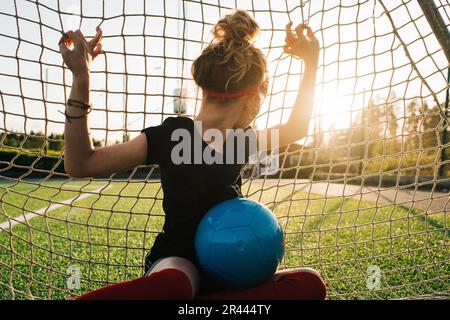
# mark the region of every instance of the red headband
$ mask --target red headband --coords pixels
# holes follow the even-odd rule
[[[242,92],[229,93],[213,92],[205,90],[204,91],[207,96],[219,98],[228,99],[243,97],[243,96],[250,95],[257,92],[259,90],[259,86],[256,87],[252,88],[249,89],[249,90]]]

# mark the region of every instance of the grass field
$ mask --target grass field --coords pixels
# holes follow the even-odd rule
[[[144,257],[163,225],[162,192],[158,181],[141,182],[69,181],[52,181],[39,184],[35,182],[5,182],[0,182],[0,224],[7,225],[31,210],[39,214],[31,219],[0,231],[0,299],[64,299],[110,283],[121,281],[142,275]],[[353,198],[331,197],[295,191],[291,183],[281,187],[266,186],[262,181],[257,180],[243,184],[243,193],[267,205],[276,213],[286,234],[286,252],[282,267],[311,266],[319,271],[328,283],[329,299],[376,299],[409,297],[439,292],[449,293],[449,263],[447,218],[443,212],[430,214],[400,206],[363,201]],[[81,290],[67,290],[67,267],[74,264],[80,267],[82,277]],[[372,265],[380,266],[382,273],[380,290],[367,290],[367,268]],[[35,211],[65,201],[73,204],[53,207],[46,211]],[[93,194],[82,199],[75,198],[89,192]]]

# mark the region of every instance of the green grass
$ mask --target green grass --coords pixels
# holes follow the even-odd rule
[[[64,299],[104,285],[140,276],[143,271],[143,261],[164,221],[162,206],[162,192],[159,182],[114,182],[107,184],[101,181],[60,182],[53,181],[39,184],[0,182],[0,223],[12,218],[23,215],[23,211],[34,210],[75,197],[80,194],[78,190],[90,191],[104,187],[100,194],[73,201],[73,207],[63,206],[15,226],[10,230],[0,231],[0,299]],[[426,214],[422,211],[403,207],[339,197],[326,198],[322,196],[294,190],[293,185],[283,181],[280,187],[264,184],[260,180],[244,183],[243,190],[244,194],[269,206],[277,215],[286,235],[286,252],[282,267],[310,266],[317,269],[328,283],[329,299],[378,299],[406,297],[441,292],[448,292],[450,268],[448,262],[448,238],[445,213]],[[366,286],[367,268],[371,265],[378,265],[382,271],[381,290],[369,291]],[[81,290],[67,291],[67,269],[70,264],[81,267],[82,281]]]

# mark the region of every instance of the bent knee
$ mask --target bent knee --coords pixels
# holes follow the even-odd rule
[[[198,293],[200,277],[199,278],[199,273],[197,269],[193,263],[189,260],[181,257],[177,257],[168,257],[163,259],[157,263],[154,267],[149,273],[148,275],[167,269],[176,269],[183,272],[188,278],[191,284],[194,297]]]
[[[314,275],[318,278],[323,282],[323,280],[319,272],[314,269],[307,267],[303,267],[296,269],[299,271],[297,272],[305,273],[309,273]]]
[[[291,270],[287,273],[280,276],[276,281],[291,281],[295,283],[303,293],[305,295],[304,298],[312,300],[323,300],[326,298],[327,292],[326,286],[324,281],[321,276],[316,270],[309,268],[299,268]]]

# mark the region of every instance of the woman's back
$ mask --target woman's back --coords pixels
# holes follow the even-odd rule
[[[194,240],[196,229],[202,217],[212,206],[225,200],[242,196],[241,191],[241,180],[240,176],[243,164],[237,161],[230,163],[205,163],[209,161],[203,157],[195,159],[195,152],[199,152],[199,141],[201,146],[200,155],[209,154],[226,157],[230,150],[223,148],[223,154],[218,155],[202,138],[192,119],[184,117],[170,117],[165,120],[162,125],[148,128],[141,131],[146,134],[148,143],[148,153],[147,164],[159,164],[161,172],[161,182],[164,194],[163,207],[165,214],[165,223],[162,232],[157,238],[151,252],[148,256],[146,265],[168,255],[180,256],[196,262],[194,246]],[[177,163],[179,154],[173,152],[181,142],[190,145],[184,151],[190,153],[190,160],[183,163]],[[238,136],[232,142],[231,138],[225,140],[224,144],[228,144],[233,142],[232,149],[235,154],[240,152]],[[175,130],[185,130],[187,136],[183,139],[177,140],[173,138]],[[245,159],[244,164],[248,161],[249,153],[248,142],[244,145]]]

